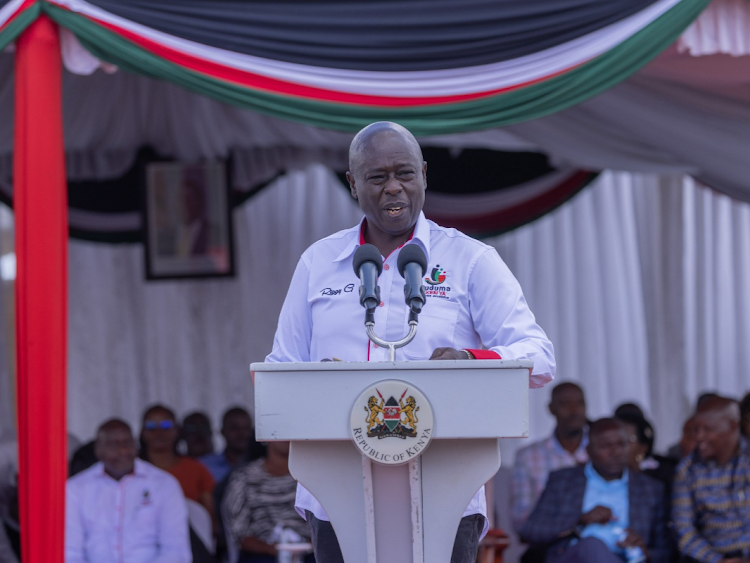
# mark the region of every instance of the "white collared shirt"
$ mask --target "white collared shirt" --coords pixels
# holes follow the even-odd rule
[[[99,463],[68,480],[66,490],[65,563],[190,563],[192,559],[190,545],[186,502],[181,487],[174,477],[144,461],[136,458],[134,472],[117,481],[105,473],[103,464]]]
[[[425,283],[427,301],[420,316],[417,337],[407,346],[397,350],[396,361],[429,359],[435,347],[478,349],[485,347],[496,352],[504,359],[532,359],[534,364],[530,379],[530,388],[541,387],[554,377],[555,364],[553,347],[529,310],[518,282],[493,248],[454,229],[443,228],[419,214],[411,243],[420,245],[429,260]],[[298,264],[282,309],[272,351],[266,362],[307,362],[336,357],[345,361],[387,361],[387,350],[370,343],[364,328],[364,310],[359,303],[358,289],[360,282],[352,267],[352,256],[360,244],[361,225],[336,233],[315,243],[305,251]],[[375,332],[385,340],[400,340],[408,331],[408,312],[403,293],[404,280],[397,271],[399,248],[384,259],[384,268],[379,280],[381,303],[375,312]],[[307,490],[299,486],[296,505],[302,515],[309,509],[320,520],[329,520],[322,507]],[[482,488],[470,503],[464,515],[480,513],[486,516],[486,504]]]

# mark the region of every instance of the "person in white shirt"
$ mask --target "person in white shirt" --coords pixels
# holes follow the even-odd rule
[[[176,479],[169,474],[137,458],[137,450],[131,428],[124,421],[113,419],[104,423],[98,430],[95,446],[96,457],[101,461],[67,481],[66,496],[65,563],[190,563],[192,559],[189,536],[187,508],[182,490]]]
[[[385,259],[379,282],[382,300],[375,313],[376,333],[387,340],[399,340],[406,334],[408,311],[404,300],[403,283],[396,266],[400,248],[406,243],[419,245],[428,259],[427,295],[416,338],[406,347],[397,350],[396,360],[505,358],[533,360],[530,387],[541,387],[555,376],[554,349],[541,328],[536,323],[516,279],[493,248],[452,229],[443,228],[426,219],[422,212],[425,196],[427,166],[418,143],[408,130],[392,122],[377,122],[366,127],[351,141],[348,178],[353,198],[357,199],[365,217],[357,227],[334,234],[310,246],[300,259],[281,312],[272,352],[266,362],[296,362],[319,361],[336,357],[348,361],[387,361],[387,350],[370,344],[363,325],[364,313],[355,290],[360,283],[352,268],[352,257],[360,244],[372,243]],[[317,563],[339,563],[343,561],[336,538],[324,509],[302,485],[298,485],[296,508],[310,524]],[[451,563],[475,562],[479,539],[486,533],[486,504],[482,488],[467,507],[457,535]]]

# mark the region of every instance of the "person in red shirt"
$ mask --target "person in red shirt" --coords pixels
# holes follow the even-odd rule
[[[140,457],[174,476],[180,484],[187,499],[197,502],[205,507],[213,517],[214,513],[214,506],[212,494],[215,484],[213,477],[203,464],[189,457],[179,455],[176,448],[179,437],[179,430],[174,412],[165,406],[161,405],[155,405],[145,410],[140,437],[141,447]]]

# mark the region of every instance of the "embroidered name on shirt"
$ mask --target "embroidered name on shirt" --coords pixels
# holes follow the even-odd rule
[[[329,287],[320,291],[321,295],[326,296],[333,296],[342,294],[342,289],[333,289]],[[355,286],[354,284],[348,284],[343,288],[343,292],[348,293],[353,293]]]

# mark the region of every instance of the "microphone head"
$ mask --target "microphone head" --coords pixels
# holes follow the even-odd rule
[[[381,275],[383,268],[383,260],[380,252],[373,244],[363,244],[355,252],[353,259],[353,268],[356,275],[358,278],[360,275],[360,267],[366,262],[372,262],[376,265],[379,277]]]
[[[415,244],[407,244],[400,251],[397,262],[398,271],[403,278],[405,268],[408,263],[416,263],[421,267],[423,274],[427,271],[427,259],[425,254],[421,247]]]

